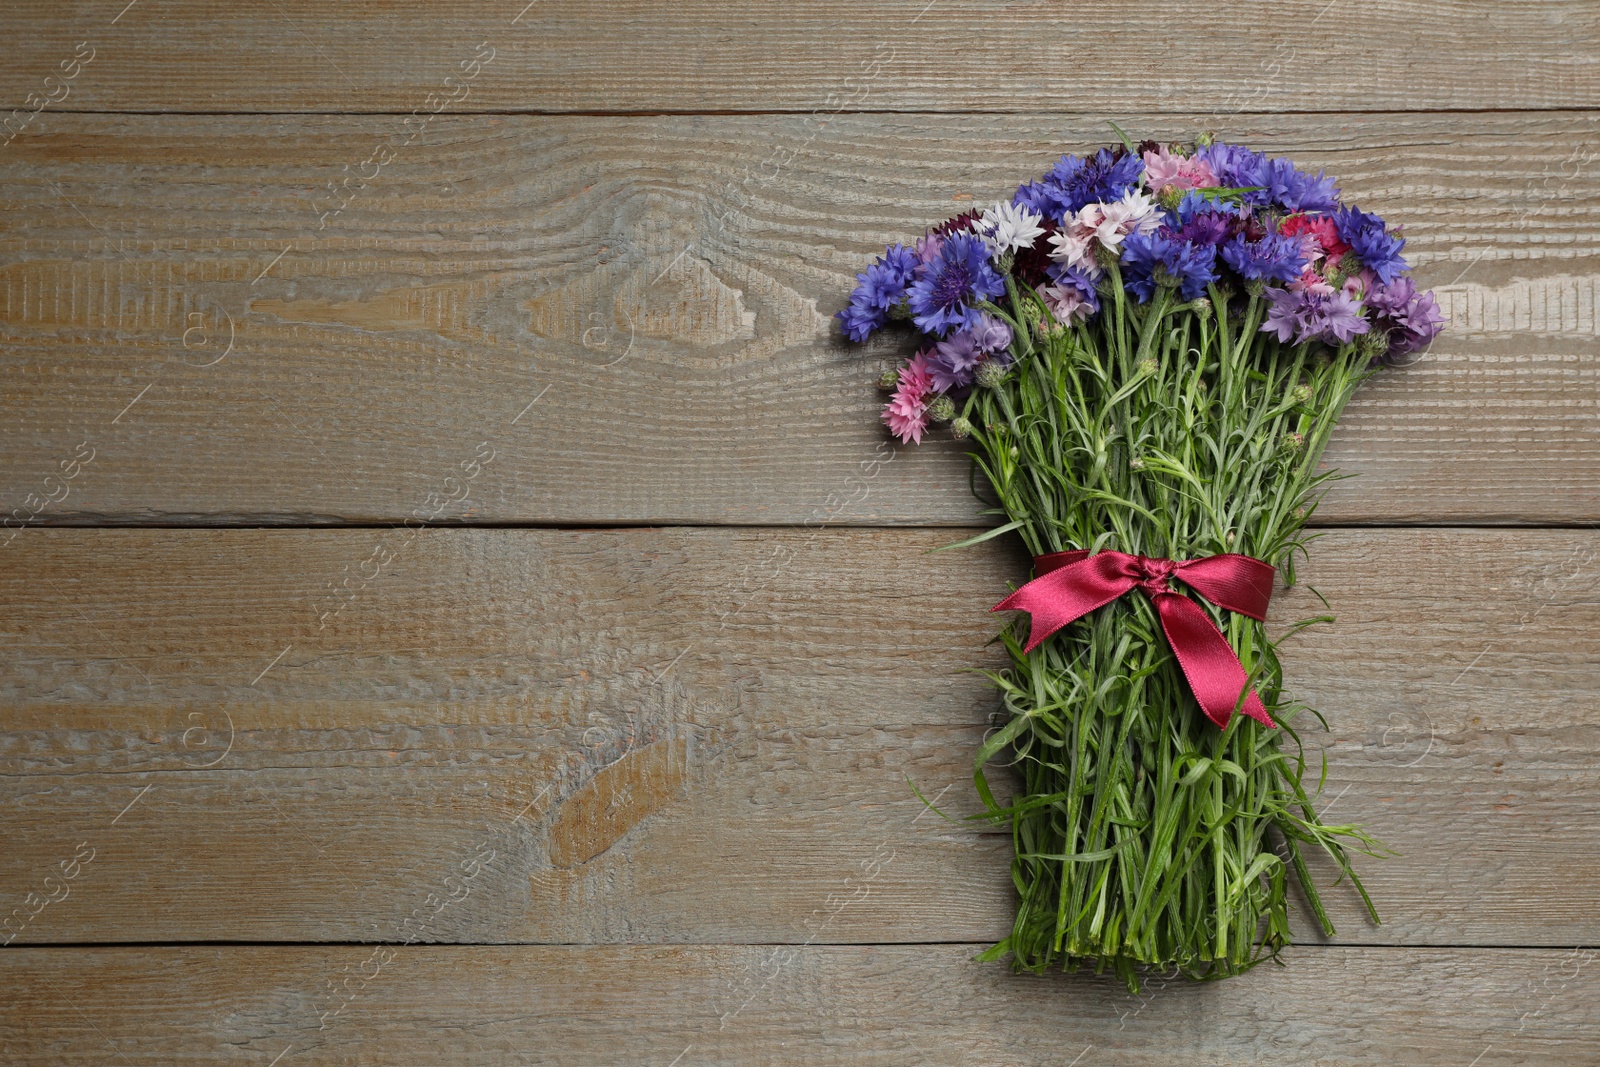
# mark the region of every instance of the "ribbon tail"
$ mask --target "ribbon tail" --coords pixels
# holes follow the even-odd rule
[[[1249,678],[1234,650],[1206,612],[1197,603],[1178,593],[1166,592],[1153,598],[1169,644],[1201,708],[1218,728],[1226,728]],[[1253,689],[1246,691],[1240,711],[1270,727],[1277,726]]]

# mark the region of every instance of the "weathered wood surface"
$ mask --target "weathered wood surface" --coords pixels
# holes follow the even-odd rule
[[[1285,0],[1267,17],[1244,0],[1156,10],[1125,0],[1097,4],[1091,12],[1056,4],[917,0],[857,5],[838,0],[775,4],[621,2],[552,4],[515,0],[466,0],[440,7],[357,0],[332,5],[296,0],[240,5],[221,0],[18,1],[0,15],[0,34],[11,53],[0,80],[0,100],[19,108],[83,41],[99,50],[58,106],[94,110],[402,112],[439,106],[428,94],[460,110],[681,111],[860,109],[1036,112],[1079,108],[1170,109],[1179,101],[1211,100],[1221,112],[1404,108],[1563,107],[1596,104],[1600,14],[1585,0],[1544,0],[1540,3],[1402,2],[1379,5],[1323,0]],[[487,65],[462,68],[481,44],[494,49]]]
[[[854,116],[820,126],[802,116],[661,118],[443,117],[372,177],[374,152],[400,129],[398,118],[49,117],[0,152],[0,429],[0,504],[38,522],[297,523],[400,520],[421,510],[441,521],[970,523],[979,520],[960,448],[946,440],[900,458],[886,444],[871,383],[896,348],[842,345],[829,319],[874,251],[1043,170],[1059,147],[1105,141],[1101,118]],[[1230,118],[1227,133],[1334,172],[1362,203],[1404,222],[1420,281],[1436,287],[1453,325],[1420,364],[1385,376],[1352,405],[1328,458],[1358,478],[1337,484],[1320,515],[1326,522],[1600,521],[1600,326],[1600,139],[1596,114],[1354,115]],[[498,450],[465,504],[437,512],[426,496],[484,440]],[[55,503],[43,481],[83,443],[97,458]],[[1199,118],[1119,119],[1135,129],[1178,136]],[[344,209],[318,225],[337,202],[324,185],[349,178]]]
[[[0,925],[0,1060],[11,1063],[985,1064],[1575,1064],[1595,1061],[1600,1027],[1593,945],[1600,936],[1596,631],[1600,506],[1600,9],[1591,3],[1288,3],[1268,20],[1242,2],[1153,8],[1002,3],[574,4],[20,0],[0,18],[0,521]],[[1291,678],[1330,721],[1306,739],[1330,763],[1324,805],[1373,829],[1402,855],[1361,865],[1387,921],[1368,927],[1341,886],[1327,893],[1342,935],[1224,985],[1158,984],[1137,1000],[1103,977],[1018,978],[969,958],[1009,924],[1008,838],[925,812],[908,777],[957,817],[974,811],[969,765],[995,698],[960,668],[997,662],[986,607],[1027,565],[1013,547],[926,556],[980,520],[959,450],[947,441],[904,453],[885,444],[868,382],[897,349],[840,345],[828,319],[880,245],[1005,192],[1066,148],[1106,141],[1105,119],[1168,137],[1203,127],[1328,168],[1363,205],[1405,222],[1419,281],[1436,288],[1453,324],[1424,361],[1375,383],[1350,410],[1328,458],[1349,472],[1318,515],[1321,523],[1555,524],[1567,530],[1331,530],[1302,572],[1340,615],[1288,649]],[[435,524],[805,524],[796,529],[393,530],[404,518]],[[66,530],[102,524],[373,526],[340,530]],[[1303,587],[1274,604],[1280,622],[1322,610]],[[202,940],[368,944],[94,945]],[[817,524],[948,528],[808,530]]]
[[[8,1064],[108,1063],[178,1065],[210,1063],[311,1064],[742,1065],[1058,1065],[1151,1067],[1272,1063],[1333,1067],[1416,1065],[1591,1064],[1600,1041],[1600,973],[1595,950],[1510,950],[1294,948],[1285,967],[1266,965],[1223,984],[1156,983],[1132,998],[1107,976],[1012,976],[998,965],[972,962],[970,945],[916,946],[450,947],[292,946],[36,949],[0,953],[0,977],[10,994],[0,1009],[0,1046]]]
[[[958,817],[974,811],[969,762],[996,702],[984,681],[960,670],[998,662],[987,608],[1026,567],[1019,553],[1000,547],[926,555],[959,535],[947,530],[743,530],[726,528],[605,531],[26,530],[0,554],[0,711],[1,881],[7,909],[38,910],[16,942],[283,940],[618,942],[905,942],[996,939],[1010,922],[1009,838],[924,812],[906,778]],[[1600,845],[1587,830],[1600,789],[1595,656],[1600,536],[1590,531],[1409,530],[1329,532],[1315,544],[1301,581],[1323,590],[1339,620],[1286,646],[1291,682],[1330,719],[1329,733],[1305,723],[1310,751],[1328,753],[1328,813],[1367,825],[1402,855],[1361,865],[1388,921],[1369,927],[1343,888],[1327,893],[1347,943],[1575,946],[1600,940]],[[1274,600],[1279,624],[1324,610],[1304,585]],[[83,847],[94,852],[68,884],[42,881]]]

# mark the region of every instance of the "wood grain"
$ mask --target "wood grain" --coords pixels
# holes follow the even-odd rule
[[[1026,565],[1010,547],[926,555],[958,535],[938,530],[745,530],[729,528],[602,531],[29,530],[0,552],[0,717],[0,818],[8,846],[0,860],[5,909],[39,910],[16,941],[340,940],[522,942],[884,942],[995,939],[1010,921],[1009,838],[924,812],[907,779],[957,819],[974,811],[969,764],[996,702],[984,681],[961,670],[997,662],[987,609]],[[1344,941],[1369,944],[1572,945],[1600,939],[1600,848],[1585,830],[1600,790],[1594,657],[1600,538],[1590,531],[1329,531],[1301,577],[1328,597],[1339,622],[1301,635],[1285,652],[1292,685],[1329,717],[1328,733],[1304,723],[1313,760],[1327,753],[1329,815],[1365,823],[1401,856],[1361,865],[1387,920],[1369,927],[1344,888],[1328,892]],[[27,901],[82,845],[94,852],[58,903]],[[1283,624],[1324,610],[1304,585],[1275,599],[1272,617]]]
[[[222,1062],[300,1064],[747,1065],[1033,1065],[1161,1067],[1170,1063],[1441,1067],[1587,1064],[1600,1040],[1600,1018],[1591,1007],[1600,987],[1594,951],[1316,948],[1290,949],[1286,967],[1265,966],[1222,984],[1156,983],[1134,998],[1107,977],[1085,975],[1012,976],[1001,965],[973,963],[971,946],[417,947],[389,949],[360,946],[29,949],[0,954],[0,974],[12,995],[0,1010],[0,1050],[17,1066],[74,1062],[179,1065]]]
[[[824,0],[783,4],[652,3],[647,0],[539,4],[521,0],[463,0],[445,7],[361,0],[329,5],[300,0],[241,6],[221,0],[138,0],[127,5],[71,2],[9,4],[0,23],[12,55],[0,79],[0,99],[18,108],[83,40],[99,50],[58,106],[103,111],[405,112],[434,105],[428,94],[466,111],[665,111],[824,110],[1058,111],[1093,105],[1118,111],[1169,109],[1209,100],[1221,113],[1388,108],[1411,109],[1592,106],[1596,103],[1600,16],[1582,0],[1502,4],[1404,1],[1381,5],[1285,0],[1267,18],[1243,0],[1161,9],[1119,0],[1096,5],[1091,19],[1054,4],[909,0],[867,5]],[[462,69],[480,43],[495,50],[488,65]]]
[[[395,118],[125,118],[57,115],[0,154],[0,445],[12,460],[0,474],[0,502],[23,521],[49,493],[43,481],[82,444],[97,458],[35,522],[283,523],[394,522],[419,512],[441,522],[970,523],[980,520],[961,450],[949,441],[902,452],[887,446],[871,381],[899,350],[893,341],[863,349],[841,344],[829,320],[874,251],[1043,170],[1056,146],[1103,142],[1106,127],[1094,116],[844,116],[817,130],[802,117],[585,118],[440,118],[318,229],[329,180],[355,174],[397,127]],[[1322,522],[1575,522],[1600,520],[1600,331],[1594,309],[1600,269],[1600,143],[1594,114],[1354,115],[1236,119],[1226,132],[1339,175],[1350,196],[1406,224],[1408,251],[1455,321],[1424,361],[1372,384],[1351,409],[1328,458],[1357,477],[1337,485],[1321,513]],[[497,452],[465,503],[439,512],[427,496],[486,440]],[[1199,119],[1119,117],[1132,128],[1177,136]]]

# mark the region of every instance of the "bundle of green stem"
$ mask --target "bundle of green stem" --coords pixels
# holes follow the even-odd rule
[[[1326,935],[1334,931],[1307,864],[1307,854],[1320,850],[1359,893],[1375,923],[1378,916],[1351,864],[1351,852],[1376,853],[1378,845],[1356,826],[1323,824],[1313,808],[1325,768],[1309,771],[1294,723],[1305,708],[1286,695],[1277,650],[1263,623],[1200,601],[1236,651],[1278,729],[1236,713],[1220,731],[1197,707],[1147,598],[1127,595],[1069,625],[1031,652],[1024,652],[1025,614],[1002,634],[1012,667],[989,675],[1003,692],[1005,722],[977,755],[976,783],[990,818],[1009,822],[1015,841],[1013,878],[1019,899],[1014,928],[985,958],[1011,957],[1018,970],[1110,968],[1136,991],[1141,970],[1160,969],[1198,978],[1229,977],[1274,954],[1289,941],[1289,867]],[[1013,325],[1015,360],[1002,378],[994,373],[967,398],[960,425],[979,447],[974,456],[1014,528],[1034,555],[1079,548],[1179,559],[1238,552],[1272,563],[1291,584],[1293,555],[1304,551],[1306,522],[1330,476],[1318,472],[1319,458],[1341,410],[1370,370],[1357,345],[1287,344],[1259,330],[1265,300],[1243,295],[1184,301],[1165,287],[1146,305],[1130,301],[1113,264],[1100,315],[1071,329],[1054,322],[1034,292],[1008,283],[1009,307],[985,306]],[[1023,788],[1009,805],[996,802],[984,769],[999,762],[1016,766]]]

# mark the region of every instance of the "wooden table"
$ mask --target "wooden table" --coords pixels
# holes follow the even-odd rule
[[[1581,1064],[1600,1058],[1600,729],[1600,327],[1600,10],[1593,3],[1368,5],[1342,0],[1256,5],[973,3],[453,3],[18,0],[0,13],[0,98],[19,109],[0,154],[0,504],[0,628],[0,880],[13,943],[0,957],[0,1059],[9,1064],[1136,1064]],[[1362,204],[1405,223],[1410,257],[1453,321],[1424,361],[1374,382],[1350,410],[1328,458],[1353,476],[1327,498],[1306,577],[1339,617],[1290,646],[1290,682],[1329,719],[1306,743],[1327,760],[1326,809],[1368,826],[1400,856],[1361,865],[1387,920],[1374,928],[1338,888],[1331,944],[1304,922],[1284,962],[1219,985],[1152,982],[1139,998],[1094,975],[1020,978],[970,957],[1008,929],[1007,837],[925,813],[909,782],[957,817],[976,810],[969,766],[996,699],[966,668],[996,663],[986,608],[1026,564],[1013,545],[926,556],[983,523],[953,442],[892,449],[876,424],[873,380],[894,349],[843,346],[829,321],[874,250],[1042,172],[1060,150],[1108,141],[1107,121],[1163,138],[1207,127],[1333,173]],[[1303,586],[1274,605],[1278,619],[1313,613]]]

